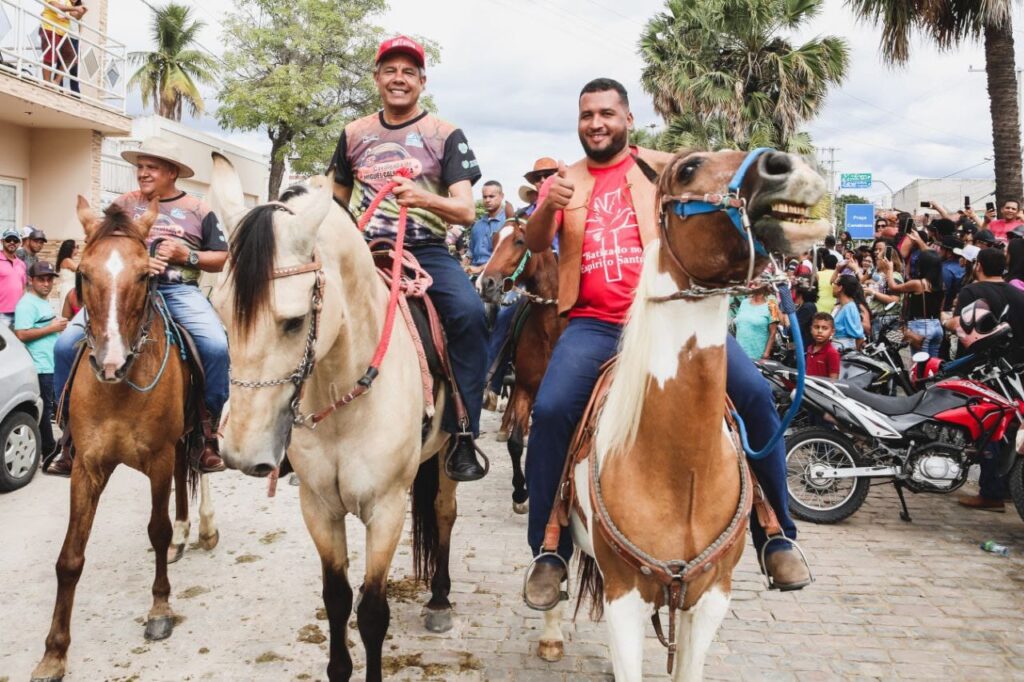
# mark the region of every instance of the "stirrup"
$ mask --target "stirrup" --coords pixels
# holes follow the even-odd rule
[[[560,603],[564,601],[568,601],[570,595],[568,587],[569,575],[570,575],[568,562],[556,552],[547,551],[543,551],[533,558],[533,559],[527,567],[524,575],[522,591],[522,596],[524,604],[530,609],[538,611],[549,611],[553,609]],[[527,598],[527,587],[529,580],[533,573],[535,567],[540,560],[547,557],[554,557],[560,562],[565,571],[565,576],[566,589],[560,590],[558,598],[554,602],[549,605],[537,605],[530,602]]]
[[[772,577],[768,572],[766,566],[767,547],[774,541],[782,541],[787,543],[796,550],[807,568],[809,577],[809,584],[816,582],[805,554],[801,547],[796,540],[786,537],[782,532],[777,535],[769,536],[759,552],[758,557],[759,566],[762,573],[765,577],[767,586],[769,590],[781,590],[782,588],[775,583]]]
[[[457,479],[453,477],[450,467],[450,460],[457,446],[458,437],[468,435],[475,451],[477,456],[483,460],[483,473],[478,480],[481,480],[488,475],[490,468],[490,460],[480,447],[476,444],[476,440],[469,434],[456,434],[455,439],[444,458],[444,471],[446,476],[455,482]]]

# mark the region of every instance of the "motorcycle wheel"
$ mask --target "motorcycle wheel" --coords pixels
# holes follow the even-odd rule
[[[1024,519],[1024,457],[1018,457],[1009,474],[1009,487],[1012,499],[1019,515]]]
[[[852,478],[817,480],[810,475],[815,469],[824,467],[851,468],[858,466],[856,446],[846,437],[835,431],[822,428],[811,428],[796,432],[786,439],[787,484],[789,495],[789,509],[795,518],[821,524],[836,523],[854,514],[864,503],[870,487],[870,478]]]

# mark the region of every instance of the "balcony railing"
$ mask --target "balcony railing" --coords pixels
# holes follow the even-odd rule
[[[51,88],[62,93],[122,114],[126,112],[127,59],[125,46],[79,21],[72,19],[66,28],[41,17],[48,6],[43,0],[0,0],[0,70]]]

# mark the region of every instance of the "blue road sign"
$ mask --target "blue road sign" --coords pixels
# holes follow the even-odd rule
[[[874,235],[874,206],[871,204],[846,204],[845,209],[845,228],[853,239],[871,239]]]
[[[844,173],[840,175],[840,189],[867,189],[872,187],[872,173]]]

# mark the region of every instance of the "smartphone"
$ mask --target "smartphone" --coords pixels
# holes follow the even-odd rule
[[[923,208],[932,208],[932,206],[931,202],[927,201],[922,201],[924,202],[920,202],[920,207]]]
[[[894,248],[891,245],[886,247],[885,252],[885,258],[890,261],[892,260]]]
[[[990,211],[995,210],[995,203],[993,202],[986,202],[985,207],[986,207],[986,211]]]
[[[964,198],[964,203],[963,205],[965,210],[971,208],[971,204],[969,195],[965,195]]]

